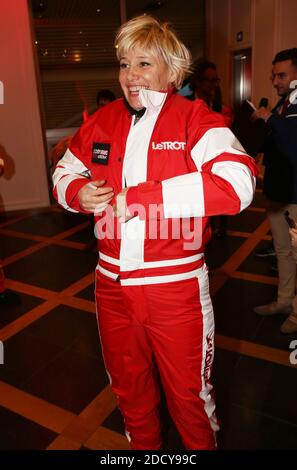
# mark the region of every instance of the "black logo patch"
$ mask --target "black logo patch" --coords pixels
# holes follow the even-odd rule
[[[110,151],[110,144],[108,143],[103,143],[93,142],[92,149],[92,162],[98,164],[107,165],[108,163]]]

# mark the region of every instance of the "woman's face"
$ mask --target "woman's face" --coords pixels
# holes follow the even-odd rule
[[[120,66],[119,81],[125,97],[132,108],[138,110],[144,108],[139,99],[139,93],[140,89],[148,89],[156,91],[162,91],[166,92],[172,81],[174,81],[174,73],[170,71],[166,63],[160,58],[158,58],[139,48],[132,48],[124,56],[120,58]]]

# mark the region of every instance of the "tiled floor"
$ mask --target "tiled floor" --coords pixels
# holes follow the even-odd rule
[[[68,213],[54,207],[48,211],[20,215],[16,217],[0,215],[0,249],[9,287],[19,295],[19,304],[0,307],[0,340],[4,342],[5,364],[0,366],[0,449],[130,449],[124,434],[123,422],[105,372],[95,318],[93,270],[98,257],[90,246],[93,229],[89,218]],[[268,261],[255,258],[252,252],[270,239],[261,193],[258,191],[252,206],[242,214],[229,218],[228,235],[226,239],[214,239],[209,245],[208,260],[216,320],[216,352],[213,377],[217,400],[217,413],[222,425],[218,438],[219,446],[224,449],[297,449],[297,409],[295,405],[297,393],[296,366],[289,364],[290,344],[297,335],[283,336],[279,330],[283,317],[260,318],[252,312],[253,306],[272,300],[276,292],[277,278]],[[182,449],[182,443],[168,416],[166,422],[168,449]]]

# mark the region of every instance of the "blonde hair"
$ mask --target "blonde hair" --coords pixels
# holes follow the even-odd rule
[[[161,23],[156,19],[148,15],[143,15],[134,18],[122,25],[118,31],[115,40],[115,45],[117,52],[117,57],[119,60],[126,55],[129,50],[138,47],[150,53],[156,57],[161,57],[175,76],[174,85],[178,88],[180,88],[185,77],[190,72],[191,58],[191,54],[184,44],[180,41],[176,34],[170,27],[168,23]]]

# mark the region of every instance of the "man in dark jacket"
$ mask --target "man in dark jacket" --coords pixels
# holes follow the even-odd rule
[[[270,111],[266,108],[259,108],[253,115],[254,119],[263,119],[270,129],[270,134],[265,142],[264,155],[265,174],[264,179],[264,193],[268,200],[268,208],[267,212],[277,257],[279,277],[277,300],[267,305],[255,307],[254,311],[258,314],[264,316],[279,314],[289,315],[281,327],[281,332],[289,334],[297,331],[297,296],[295,296],[296,274],[297,248],[292,248],[287,223],[284,217],[284,212],[288,210],[292,218],[297,221],[297,105],[296,100],[292,100],[292,90],[297,84],[297,47],[279,52],[273,60],[272,75],[272,84],[281,98],[274,109]]]

